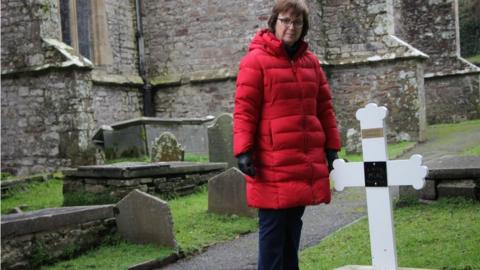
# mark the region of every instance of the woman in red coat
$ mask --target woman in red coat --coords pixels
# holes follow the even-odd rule
[[[246,174],[247,188],[247,201],[250,207],[259,208],[259,262],[258,269],[298,269],[298,252],[302,223],[301,219],[306,205],[313,205],[330,202],[329,171],[340,147],[340,142],[332,100],[332,96],[324,73],[315,55],[307,49],[308,45],[303,39],[308,32],[308,8],[303,0],[278,0],[275,4],[268,22],[269,28],[258,32],[251,43],[248,52],[241,62],[237,79],[234,114],[234,153],[238,160],[239,169]]]

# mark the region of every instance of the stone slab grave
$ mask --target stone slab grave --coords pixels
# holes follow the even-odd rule
[[[233,167],[209,180],[208,185],[208,211],[213,213],[230,215],[234,215],[250,217],[257,217],[258,213],[256,209],[247,207],[246,196],[246,186],[243,174],[237,169]]]
[[[212,125],[208,127],[209,159],[210,162],[224,162],[228,163],[228,167],[237,167],[237,162],[233,153],[233,119],[232,114],[225,113],[218,116],[214,121]]]
[[[94,195],[94,198],[106,198],[113,202],[117,202],[129,193],[135,189],[152,194],[155,193],[167,198],[173,196],[190,194],[198,187],[207,183],[210,178],[224,171],[227,165],[226,163],[206,163],[184,162],[158,162],[154,163],[136,162],[125,162],[107,165],[102,165],[82,166],[72,170],[66,170],[63,172],[65,176],[63,190],[66,205],[70,198],[74,198],[78,197],[78,193],[88,193]],[[106,203],[99,200],[97,203]]]
[[[419,191],[413,190],[408,187],[400,187],[400,197],[404,198],[409,197],[413,197],[428,200],[435,200],[440,197],[463,197],[480,200],[480,157],[476,156],[445,156],[440,158],[431,160],[425,163],[429,169],[429,173],[426,178],[426,184],[425,188]]]
[[[1,257],[1,269],[33,269],[34,256],[38,255],[39,248],[53,259],[67,258],[71,255],[70,251],[75,247],[78,253],[91,249],[101,244],[109,235],[113,235],[115,231],[114,205],[99,205],[95,206],[85,206],[54,208],[45,209],[22,213],[6,215],[2,215],[1,224],[1,244],[2,248]]]
[[[184,150],[175,137],[172,133],[168,132],[162,132],[159,137],[155,139],[151,151],[151,161],[154,162],[177,161],[184,161]]]
[[[416,189],[421,189],[424,185],[428,170],[426,166],[422,166],[422,157],[414,154],[409,160],[388,160],[384,120],[387,115],[388,111],[385,107],[378,107],[375,103],[371,103],[356,112],[356,117],[360,122],[362,137],[363,162],[353,162],[347,163],[341,159],[334,160],[333,169],[330,176],[334,182],[336,190],[341,191],[346,187],[365,187],[366,191],[371,248],[372,266],[346,266],[338,269],[393,270],[402,269],[398,267],[392,209],[392,202],[389,189],[390,186],[411,185]]]
[[[107,159],[115,159],[127,157],[139,157],[150,156],[155,139],[163,132],[172,132],[187,153],[202,154],[208,154],[208,142],[207,127],[213,119],[213,115],[202,118],[163,118],[141,117],[115,123],[102,127],[96,131],[92,139],[95,144],[102,148]]]
[[[173,228],[173,223],[170,209],[167,202],[151,195],[138,190],[134,190],[116,204],[116,220],[118,231],[123,238],[137,244],[147,244],[151,243],[160,246],[175,248],[176,244]]]

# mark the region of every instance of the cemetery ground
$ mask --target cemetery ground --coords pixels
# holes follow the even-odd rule
[[[407,201],[397,202],[394,214],[399,265],[403,267],[417,267],[456,270],[480,269],[480,258],[478,251],[480,247],[480,203],[463,199],[443,199],[429,204]],[[150,245],[135,245],[114,237],[110,238],[100,247],[73,259],[42,267],[42,269],[126,269],[130,266],[150,260],[166,258],[173,254],[194,255],[214,244],[239,238],[241,235],[256,231],[256,219],[233,216],[224,216],[207,213],[208,193],[205,188],[189,196],[175,198],[168,201],[172,212],[176,239],[179,246],[178,250],[162,248]],[[349,264],[370,264],[370,252],[367,221],[364,217],[357,222],[338,231],[324,239],[317,245],[303,250],[301,254],[301,269],[331,269]],[[1,208],[3,214],[18,206],[24,211],[61,206],[63,202],[62,191],[62,176],[54,173],[53,179],[42,183],[33,184],[13,192],[11,196],[2,200]],[[480,119],[456,124],[429,126],[429,143],[444,144],[456,144],[451,147],[458,147],[458,137],[467,139],[466,134],[471,134],[474,129],[477,133],[472,136],[479,136]],[[390,158],[397,156],[412,147],[413,143],[405,142],[388,148]],[[480,156],[480,145],[463,149],[459,154]],[[39,253],[38,264],[42,264],[48,261],[48,255]],[[352,161],[359,160],[361,156],[348,156],[340,155]]]

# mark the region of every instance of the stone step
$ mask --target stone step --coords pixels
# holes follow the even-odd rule
[[[469,179],[464,180],[444,180],[440,182],[437,186],[437,193],[439,198],[444,197],[463,197],[472,199],[476,200],[480,200],[480,188],[475,180]]]

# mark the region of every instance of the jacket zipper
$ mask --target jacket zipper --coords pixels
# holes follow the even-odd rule
[[[308,165],[310,169],[310,185],[313,185],[313,167],[311,162],[308,157],[307,151],[307,147],[308,141],[307,143],[306,128],[306,117],[303,105],[304,98],[304,94],[303,89],[299,89],[302,91],[301,96],[302,104],[301,109],[302,107],[302,132],[304,132],[304,142],[303,148],[304,152]],[[294,60],[291,60],[290,62],[292,70],[293,73],[296,80],[297,84],[299,83],[296,71],[298,71],[296,69]],[[312,190],[312,198],[315,200],[313,189]]]

